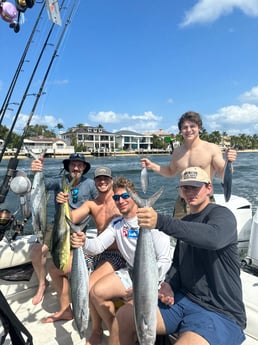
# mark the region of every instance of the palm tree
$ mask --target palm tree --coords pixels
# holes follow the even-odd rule
[[[63,124],[59,123],[55,126],[58,130],[58,136],[60,139],[60,130],[64,128]]]

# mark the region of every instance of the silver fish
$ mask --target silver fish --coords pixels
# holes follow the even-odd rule
[[[143,168],[141,171],[141,186],[143,193],[146,193],[148,188],[149,182],[148,172],[147,168]]]
[[[135,321],[137,334],[140,345],[154,345],[156,338],[157,311],[158,291],[158,273],[157,262],[151,232],[149,229],[141,228],[139,232],[136,248],[133,271],[133,288]],[[137,195],[128,189],[128,192],[132,198],[139,207],[149,207],[153,205],[163,192],[163,188],[162,188],[149,199],[142,199]]]
[[[231,196],[232,186],[232,185],[233,165],[231,161],[227,160],[226,164],[225,165],[223,176],[222,186],[224,190],[224,197],[226,202],[228,202]]]
[[[66,219],[69,218],[70,213],[68,201],[64,203],[57,205],[57,210],[55,214],[54,224],[51,241],[50,250],[55,266],[59,269],[63,270],[67,267],[70,257],[70,227]],[[64,193],[68,193],[70,189],[74,182],[74,178],[69,184],[66,184],[66,174],[64,171],[62,182],[62,188]]]
[[[82,247],[73,249],[73,256],[71,274],[70,282],[71,290],[71,299],[74,317],[75,323],[81,338],[86,338],[86,334],[88,326],[89,318],[89,274],[84,255]],[[71,223],[71,220],[67,219],[72,231],[82,231],[85,227],[88,222],[89,222],[89,218],[87,218],[79,226]]]
[[[38,238],[40,242],[41,242],[46,231],[47,227],[47,204],[48,198],[45,186],[44,174],[41,170],[41,172],[35,172],[31,189],[31,193],[30,197],[31,201],[32,225],[34,233]],[[26,147],[27,152],[35,159],[43,158],[45,154],[47,149],[42,150],[41,154],[36,154]]]

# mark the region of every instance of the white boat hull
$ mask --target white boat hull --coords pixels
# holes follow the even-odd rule
[[[27,263],[31,261],[30,256],[30,249],[33,244],[37,241],[36,235],[28,235],[26,236],[18,236],[16,240],[10,242],[9,243],[5,237],[0,241],[0,253],[1,257],[0,262],[0,269],[8,268]]]
[[[71,344],[78,345],[85,345],[85,339],[81,340],[76,329],[73,321],[65,322],[60,322],[53,324],[43,324],[40,322],[45,316],[58,310],[58,300],[51,283],[42,303],[36,306],[32,305],[31,300],[37,289],[37,281],[34,273],[29,282],[15,282],[5,281],[0,279],[0,287],[2,292],[5,296],[14,312],[32,334],[34,340],[34,344],[39,345],[47,344],[54,345],[60,344],[65,345]],[[243,345],[258,345],[258,329],[257,325],[258,311],[258,276],[253,274],[242,271],[241,277],[243,288],[243,295],[247,316],[246,339]],[[224,196],[215,194],[215,199],[217,203],[228,207],[232,210],[237,219],[239,239],[239,248],[240,256],[244,257],[247,253],[252,223],[252,209],[251,205],[246,199],[232,196],[229,203],[225,203]],[[22,264],[30,261],[29,251],[31,246],[36,240],[35,236],[31,235],[20,238],[16,241],[12,242],[13,250],[6,241],[0,241],[0,252],[1,254],[0,269]],[[258,233],[258,222],[254,222],[253,227],[255,226],[255,234]],[[95,236],[96,230],[91,230],[89,236]],[[105,338],[103,344],[107,344],[107,338]],[[89,323],[89,334],[91,325]],[[0,336],[1,334],[1,325],[0,327]]]

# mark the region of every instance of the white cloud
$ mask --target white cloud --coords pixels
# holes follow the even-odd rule
[[[239,100],[242,102],[257,102],[258,100],[258,86],[254,86],[251,90],[247,91],[240,95]]]
[[[132,115],[131,119],[134,120],[141,120],[146,121],[155,120],[153,121],[158,122],[162,120],[162,117],[158,116],[154,114],[150,111],[146,112],[145,111],[143,115]]]
[[[63,123],[63,120],[59,118],[60,119],[58,119],[51,115],[40,116],[38,115],[34,115],[31,120],[30,125],[37,125],[35,124],[42,125],[47,125],[49,130],[53,130],[56,126],[59,123]],[[25,114],[20,114],[18,118],[18,120],[14,128],[14,131],[21,132],[22,132],[26,125],[28,120],[29,116]]]
[[[217,130],[221,131],[225,131],[229,134],[235,134],[244,133],[249,134],[253,133],[257,130],[258,126],[258,107],[253,104],[244,103],[240,106],[233,105],[225,107],[220,108],[217,113],[205,116],[205,124],[204,126],[209,133],[208,127],[212,131]]]
[[[173,98],[169,98],[167,101],[167,103],[171,104],[175,102],[174,101]]]
[[[120,123],[124,121],[128,121],[130,118],[128,114],[118,114],[112,111],[100,111],[102,112],[95,113],[93,112],[89,113],[88,118],[90,120],[93,122],[102,123]]]
[[[68,79],[59,80],[55,79],[57,80],[53,80],[52,82],[48,82],[48,84],[59,85],[66,85],[70,82],[69,81]]]
[[[206,23],[213,22],[223,15],[227,15],[231,13],[235,9],[239,9],[249,16],[254,16],[252,17],[258,16],[258,0],[199,0],[190,10],[185,13],[185,17],[181,25],[183,27],[196,23]]]
[[[155,130],[160,127],[159,123],[162,121],[162,117],[156,115],[150,111],[142,113],[144,114],[134,115],[129,115],[126,113],[122,114],[118,114],[112,111],[105,112],[103,111],[96,113],[90,113],[87,118],[93,122],[103,124],[101,123],[112,124],[122,124],[122,127],[118,128],[121,130],[131,130],[137,132],[146,132],[150,131]],[[118,129],[113,130],[117,131]]]

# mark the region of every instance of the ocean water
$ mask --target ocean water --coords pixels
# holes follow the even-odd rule
[[[140,178],[141,168],[140,159],[144,156],[136,156],[95,157],[88,157],[87,159],[91,165],[91,168],[87,175],[92,179],[95,168],[103,165],[109,167],[112,171],[114,177],[121,176],[125,176],[133,181],[139,194],[143,197],[149,197],[161,187],[164,187],[164,192],[154,206],[156,210],[165,214],[171,214],[175,200],[177,196],[177,191],[178,177],[166,178],[161,176],[156,173],[149,171],[149,186],[148,191],[145,196],[141,190]],[[253,206],[253,214],[258,206],[258,185],[257,181],[258,173],[258,153],[242,153],[240,152],[234,165],[234,169],[232,190],[232,194],[246,198]],[[46,177],[56,176],[61,170],[63,166],[62,159],[56,159],[50,158],[44,160],[44,172]],[[12,213],[19,209],[19,197],[10,191],[4,203],[0,204],[0,209],[8,208]],[[33,179],[33,175],[30,170],[31,158],[20,159],[18,170],[22,170],[26,172],[29,178]],[[161,165],[167,165],[171,159],[171,155],[149,155],[148,158]],[[54,199],[52,194],[49,199],[48,206],[48,212],[49,222],[54,218]],[[2,185],[8,163],[8,160],[2,160],[0,167],[0,185]],[[214,182],[214,193],[223,193],[221,185],[221,181],[219,177],[215,175]],[[16,217],[19,218],[19,212]]]

